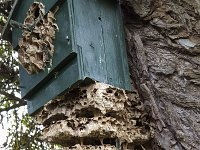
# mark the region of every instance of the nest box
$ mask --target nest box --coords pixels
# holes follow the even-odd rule
[[[10,23],[12,27],[12,41],[13,47],[19,51],[19,57],[21,61],[20,70],[20,85],[22,97],[28,100],[28,111],[31,115],[46,103],[71,88],[93,81],[97,81],[109,84],[127,90],[131,90],[131,87],[127,60],[123,24],[118,0],[40,0],[36,3],[35,0],[16,0],[15,6],[11,12],[10,18]]]

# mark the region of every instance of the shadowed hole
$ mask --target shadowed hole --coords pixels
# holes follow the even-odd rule
[[[98,17],[98,20],[102,21],[102,18],[100,17]]]
[[[49,126],[52,122],[56,122],[62,120],[66,120],[68,117],[63,114],[59,114],[55,115],[44,121],[43,124],[45,126]]]
[[[109,93],[113,93],[113,90],[111,89],[106,89],[106,92]]]
[[[39,13],[40,11],[39,7],[36,7],[35,10],[34,14],[35,18],[38,18],[39,17]]]
[[[137,120],[136,122],[136,126],[142,126],[142,122]]]
[[[76,117],[79,118],[93,118],[94,116],[94,112],[90,110],[86,109],[82,109],[81,111],[77,113]]]
[[[116,139],[114,138],[106,138],[104,139],[103,140],[103,144],[105,144],[116,145]]]

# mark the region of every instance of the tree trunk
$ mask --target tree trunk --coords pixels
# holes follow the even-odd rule
[[[200,75],[200,46],[199,48],[200,40],[199,32],[200,33],[200,0],[125,0],[121,2],[124,13],[124,19],[128,49],[128,56],[131,75],[135,87],[139,92],[141,100],[144,101],[146,108],[150,112],[155,124],[155,135],[150,145],[151,149],[181,150],[183,149],[200,150]]]

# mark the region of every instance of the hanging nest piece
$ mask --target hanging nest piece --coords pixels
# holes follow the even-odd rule
[[[58,27],[56,23],[54,23],[56,19],[55,18],[54,16],[55,12],[53,12],[49,11],[46,15],[45,12],[45,7],[42,3],[36,2],[34,2],[31,6],[27,13],[27,15],[24,22],[24,26],[23,30],[22,37],[19,41],[19,61],[29,74],[37,73],[44,69],[49,63],[51,65],[52,58],[54,53],[54,48],[53,41],[55,38],[55,34],[58,29]]]
[[[137,92],[130,92],[102,83],[95,83],[93,84],[79,87],[69,91],[49,102],[34,115],[36,123],[44,125],[44,129],[42,133],[41,139],[50,142],[62,145],[67,147],[66,149],[76,150],[78,149],[83,150],[87,149],[96,150],[104,149],[105,150],[117,150],[121,146],[125,150],[129,149],[133,150],[135,146],[148,142],[154,134],[148,114],[145,112],[143,104],[140,100]]]

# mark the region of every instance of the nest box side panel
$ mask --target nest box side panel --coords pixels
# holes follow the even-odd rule
[[[55,38],[53,41],[54,51],[52,59],[52,64],[48,64],[45,69],[37,73],[32,74],[28,74],[26,70],[21,66],[20,67],[20,81],[21,91],[22,97],[27,98],[27,99],[34,93],[41,88],[43,87],[41,86],[56,75],[63,67],[64,66],[68,64],[70,60],[77,56],[76,55],[76,54],[73,47],[74,43],[72,32],[71,18],[71,11],[69,5],[71,4],[67,1],[64,1],[61,5],[55,0],[50,2],[46,1],[42,1],[45,6],[45,13],[46,13],[51,9],[56,6],[59,5],[59,8],[55,14],[55,18],[56,18],[55,22],[57,25],[59,29],[56,33]],[[24,1],[24,3],[26,7],[24,9],[24,7],[20,5],[20,7],[22,7],[24,11],[19,10],[19,11],[15,17],[17,20],[21,14],[27,10],[28,12],[28,7],[30,7],[30,1]],[[20,39],[21,35],[21,29],[16,29],[13,35],[17,34],[16,35],[16,38],[14,35],[14,43]],[[22,19],[24,17],[26,16],[22,16]]]
[[[101,13],[98,7],[98,1],[88,0],[73,0],[74,18],[74,28],[76,40],[78,57],[79,57],[80,68],[81,78],[90,77],[98,81],[107,82],[106,65],[104,49],[103,39],[102,34],[102,30],[99,18],[101,14],[99,13]]]
[[[35,112],[40,108],[46,104],[46,103],[54,98],[71,87],[72,86],[76,84],[79,80],[78,81],[79,76],[78,69],[77,58],[74,58],[70,63],[66,65],[58,75],[51,79],[45,84],[44,84],[42,88],[32,96],[29,99],[29,101],[27,101],[28,107],[28,112],[29,114],[33,114]]]
[[[119,3],[115,0],[111,0],[107,1],[105,0],[98,6],[102,9],[101,14],[101,20],[103,33],[103,37],[105,49],[106,63],[107,69],[108,83],[117,87],[119,87],[128,90],[132,90],[132,88],[130,80],[130,76],[129,72],[127,56],[126,47],[125,41],[123,24],[121,10]]]
[[[123,24],[119,5],[117,0],[95,0],[97,1],[89,0],[73,0],[74,14],[75,19],[74,24],[78,50],[77,52],[80,59],[81,69],[82,78],[88,77],[101,82],[105,83],[128,90],[131,90],[131,87],[126,52],[124,34]]]

